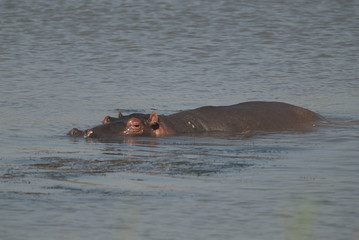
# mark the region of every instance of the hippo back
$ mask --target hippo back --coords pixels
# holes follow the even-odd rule
[[[208,106],[181,112],[168,116],[167,120],[176,131],[185,133],[196,132],[221,131],[236,132],[259,131],[297,130],[302,130],[314,127],[313,126],[314,122],[324,120],[324,118],[317,114],[309,110],[289,104],[277,102],[247,102],[228,106]]]

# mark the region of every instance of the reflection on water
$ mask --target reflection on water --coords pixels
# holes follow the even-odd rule
[[[30,166],[41,169],[53,169],[70,171],[73,173],[102,173],[123,171],[127,172],[177,175],[190,174],[199,175],[225,172],[226,170],[235,171],[239,171],[243,168],[254,164],[249,162],[252,160],[267,160],[277,158],[281,155],[281,149],[260,149],[255,146],[248,146],[249,143],[242,142],[239,146],[237,140],[230,141],[213,137],[212,138],[190,137],[174,137],[161,139],[151,138],[127,138],[112,140],[101,140],[85,139],[90,146],[95,143],[95,148],[101,152],[103,156],[93,160],[77,158],[45,157],[40,158],[41,163],[35,163]]]

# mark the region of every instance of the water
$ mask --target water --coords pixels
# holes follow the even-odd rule
[[[101,1],[0,1],[0,133],[0,239],[354,239],[359,239],[359,169],[358,164],[359,110],[359,56],[358,1]],[[292,103],[319,112],[333,123],[312,133],[300,134],[277,133],[257,136],[248,136],[217,134],[208,136],[122,139],[116,142],[88,141],[66,137],[66,133],[73,127],[84,129],[97,124],[107,115],[115,116],[118,108],[125,114],[135,112],[168,114],[205,105],[227,105],[251,100],[272,100]]]

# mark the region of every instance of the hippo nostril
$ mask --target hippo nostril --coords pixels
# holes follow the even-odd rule
[[[76,128],[73,128],[68,134],[71,136],[76,137],[83,136],[84,134],[84,132]]]

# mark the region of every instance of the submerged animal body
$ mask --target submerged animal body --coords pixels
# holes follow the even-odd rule
[[[227,132],[236,133],[302,130],[312,129],[317,122],[326,120],[322,116],[307,109],[289,104],[278,102],[260,102],[248,102],[227,106],[206,106],[169,115],[158,115],[154,112],[150,114],[143,114],[137,113],[125,116],[120,113],[118,118],[107,116],[102,122],[103,124],[87,130],[83,131],[74,128],[69,133],[70,136],[82,136],[86,138],[115,138],[127,136],[143,136],[156,137],[176,135],[191,134],[207,132]]]

